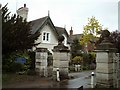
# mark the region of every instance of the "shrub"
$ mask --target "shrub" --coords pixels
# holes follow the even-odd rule
[[[33,70],[28,70],[27,73],[27,75],[36,75],[37,74],[35,70],[31,69]]]
[[[74,66],[70,66],[69,69],[70,72],[74,72],[75,71],[75,67]]]
[[[81,64],[82,60],[83,62],[83,57],[79,56],[77,56],[73,58],[72,61],[74,64]]]
[[[3,56],[2,67],[2,69],[3,73],[10,72],[15,72],[22,71],[24,69],[26,72],[30,67],[31,60],[30,56],[27,51],[22,52],[18,51],[14,52],[13,52]],[[19,63],[15,63],[15,59],[17,58],[25,58],[26,59],[26,63],[25,64]]]
[[[84,65],[82,69],[85,70],[90,70],[90,67],[88,65]]]
[[[35,69],[35,52],[33,51],[29,51],[28,55],[29,54],[31,60],[30,65],[30,69]]]
[[[20,63],[14,63],[10,65],[10,71],[13,72],[17,72],[25,70],[24,69],[24,64]]]

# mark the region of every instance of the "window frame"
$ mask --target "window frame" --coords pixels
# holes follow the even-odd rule
[[[42,42],[45,43],[50,43],[50,32],[46,32],[44,31],[42,35]]]

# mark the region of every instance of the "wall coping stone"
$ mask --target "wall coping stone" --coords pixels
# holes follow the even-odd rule
[[[47,48],[38,48],[34,51],[39,52],[48,52]]]

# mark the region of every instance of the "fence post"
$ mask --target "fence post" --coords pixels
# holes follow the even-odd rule
[[[91,88],[94,88],[95,83],[94,80],[94,75],[95,75],[93,71],[91,74]]]
[[[56,71],[57,73],[56,77],[57,75],[57,81],[60,81],[59,73],[59,69],[58,67]]]

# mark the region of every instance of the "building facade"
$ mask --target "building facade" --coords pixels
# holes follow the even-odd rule
[[[35,47],[32,48],[33,52],[34,51],[38,48],[47,48],[52,54],[52,51],[53,47],[57,45],[58,43],[58,36],[63,35],[65,39],[64,40],[64,45],[69,46],[67,47],[71,47],[69,45],[69,41],[70,39],[68,34],[65,28],[60,27],[56,26],[54,26],[54,25],[49,15],[35,20],[30,21],[30,22],[32,26],[32,30],[31,28],[32,34],[33,34],[37,32],[39,32],[41,34],[38,39],[38,40],[35,41],[35,43],[41,43]],[[28,7],[27,9],[26,4],[24,4],[24,7],[22,7],[17,10],[17,14],[22,17],[27,20],[28,11]]]

